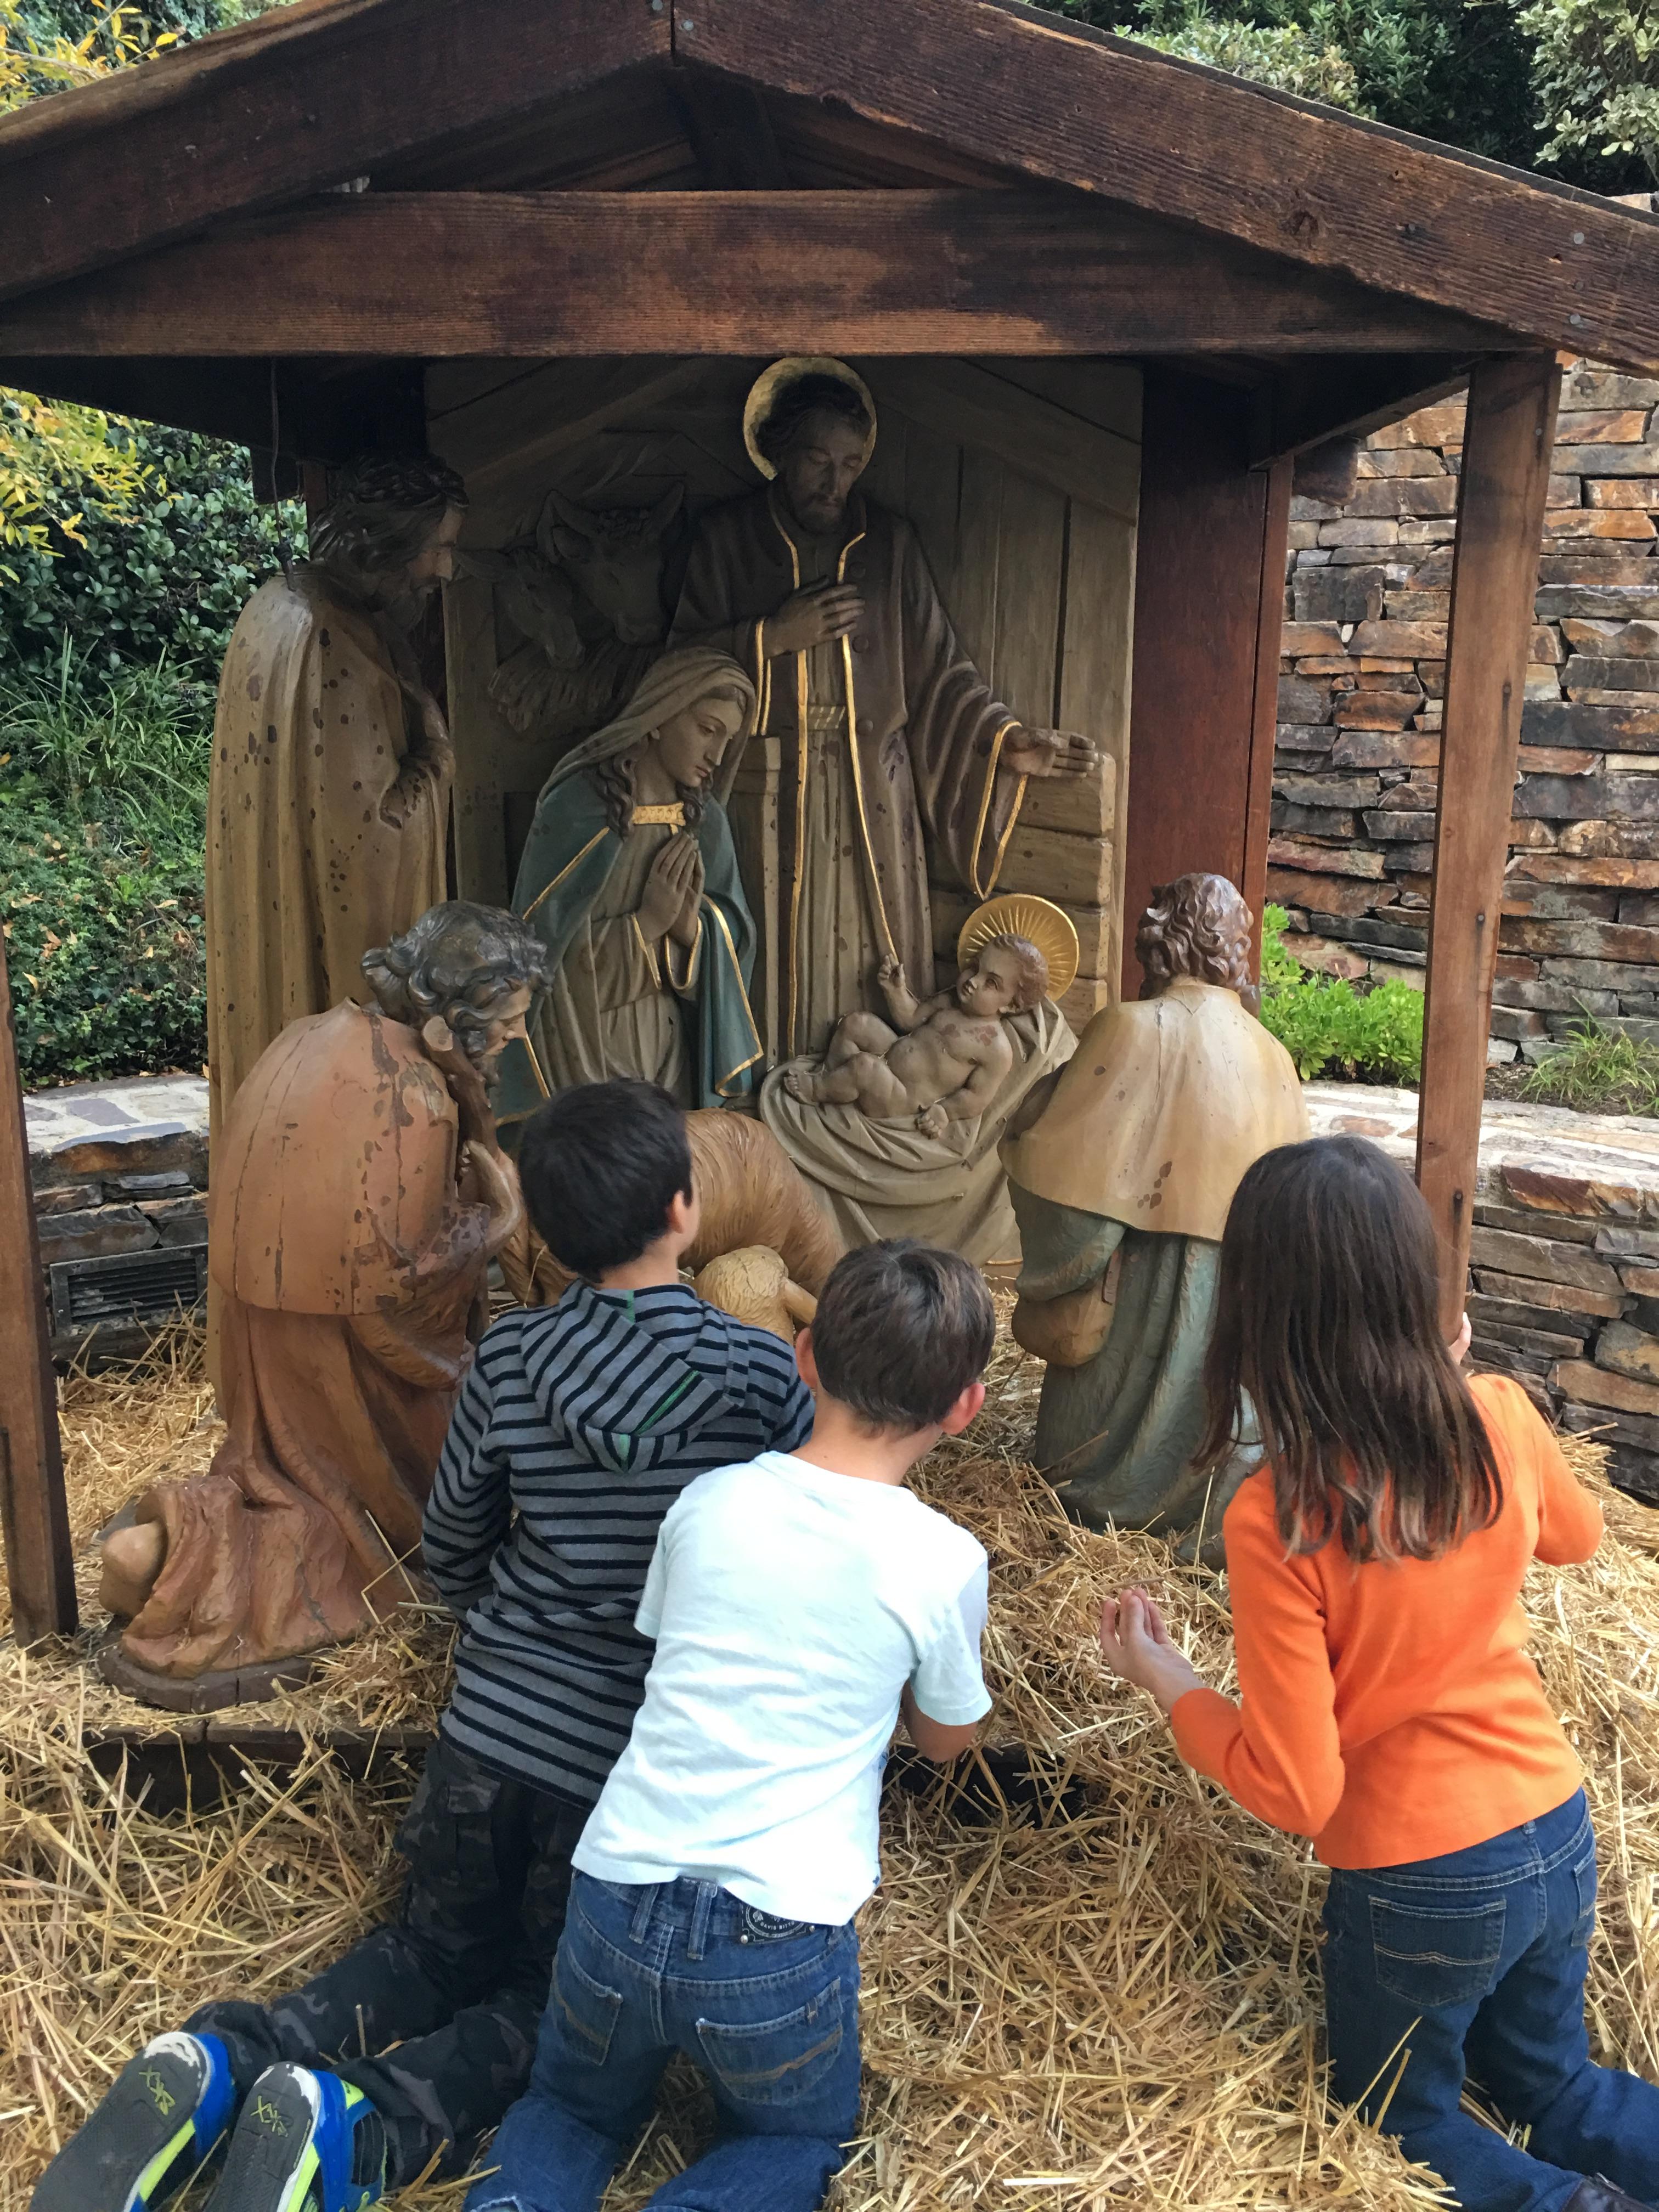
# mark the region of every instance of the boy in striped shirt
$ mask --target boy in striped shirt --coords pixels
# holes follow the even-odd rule
[[[578,1280],[555,1307],[510,1311],[485,1334],[457,1406],[424,1519],[427,1571],[464,1623],[451,1700],[398,1841],[411,1868],[399,1915],[301,1990],[270,2005],[216,2003],[139,2053],[38,2185],[33,2212],[146,2212],[179,2188],[232,2124],[226,2167],[206,2212],[356,2212],[428,2170],[454,2172],[526,2086],[571,1882],[571,1850],[630,1734],[653,1649],[634,1626],[661,1520],[697,1474],[802,1444],[812,1428],[812,1405],[787,1344],[707,1305],[679,1281],[679,1261],[698,1227],[684,1117],[658,1085],[628,1079],[562,1092],[526,1126],[519,1169],[532,1223]]]

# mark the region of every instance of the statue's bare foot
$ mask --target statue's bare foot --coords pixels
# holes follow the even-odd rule
[[[113,1531],[102,1546],[99,1600],[114,1617],[131,1620],[143,1609],[164,1565],[167,1550],[167,1534],[161,1522],[145,1522]]]
[[[800,1066],[788,1066],[783,1072],[782,1079],[785,1089],[792,1097],[808,1103],[816,1102],[820,1095],[818,1080],[810,1070]]]

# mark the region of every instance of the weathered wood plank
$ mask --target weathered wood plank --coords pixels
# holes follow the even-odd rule
[[[1285,455],[1260,474],[1266,476],[1260,573],[1256,588],[1258,612],[1249,766],[1247,779],[1243,868],[1238,885],[1255,918],[1252,937],[1253,967],[1259,975],[1262,910],[1265,904],[1277,714],[1279,653],[1285,605],[1284,590],[1294,461]]]
[[[1280,361],[1256,392],[1250,457],[1259,461],[1308,450],[1335,437],[1360,438],[1462,389],[1473,364],[1468,356],[1416,354],[1382,354],[1365,359]]]
[[[443,615],[449,720],[457,748],[453,814],[458,895],[486,905],[506,907],[514,888],[507,873],[500,756],[510,735],[489,697],[488,687],[497,665],[494,592],[488,581],[461,575],[443,587]]]
[[[799,0],[700,0],[690,33],[676,32],[679,56],[962,150],[1137,206],[1391,292],[1483,317],[1547,344],[1632,366],[1659,367],[1659,219],[1381,127],[1322,111],[1133,44],[979,0],[906,0],[900,59],[890,0],[845,0],[833,9],[804,7]]]
[[[958,543],[962,459],[961,446],[954,440],[913,417],[906,416],[906,460],[905,494],[900,507],[916,531],[945,607],[956,616],[955,579]]]
[[[1083,194],[950,190],[913,192],[364,192],[257,217],[14,301],[0,316],[0,349],[8,352],[418,356],[747,353],[829,349],[845,354],[1199,352],[1504,346],[1502,330],[1364,292],[1343,281],[1126,215]]]
[[[1449,1337],[1455,1332],[1465,1294],[1492,981],[1542,519],[1551,462],[1560,374],[1553,358],[1483,363],[1472,377],[1461,474],[1427,965],[1425,1042],[1417,1156],[1417,1178],[1433,1214],[1441,1254],[1441,1322]]]
[[[1056,715],[1057,726],[1092,737],[1111,770],[1094,780],[1099,793],[1085,819],[1108,835],[1122,866],[1129,782],[1129,705],[1134,599],[1135,532],[1133,525],[1079,500],[1073,501],[1069,515],[1066,581]],[[1116,901],[1108,908],[1109,939],[1097,963],[1084,971],[1107,979],[1115,995],[1121,970],[1122,906]],[[1039,812],[1055,801],[1055,785],[1037,783],[1028,787],[1027,811],[1035,799]]]
[[[1139,442],[1141,424],[1141,372],[1135,364],[1113,360],[1020,358],[985,356],[969,364],[1041,399],[1050,401],[1085,421]]]
[[[1249,395],[1224,393],[1208,382],[1148,368],[1145,406],[1145,466],[1136,564],[1129,783],[1123,862],[1124,996],[1137,994],[1142,979],[1133,953],[1133,932],[1153,886],[1192,870],[1213,871],[1241,884],[1245,866],[1261,618],[1266,472],[1249,467]]]
[[[1133,519],[1139,473],[1139,438],[1101,427],[981,368],[950,358],[872,363],[876,397],[890,395],[913,417],[962,442],[997,454],[1023,472],[1066,495],[1085,497],[1112,513]]]
[[[475,504],[489,500],[508,481],[515,483],[599,431],[622,422],[637,410],[677,396],[696,382],[703,363],[649,358],[557,361],[428,421],[430,447],[465,477]]]
[[[520,0],[332,0],[326,8],[295,7],[216,35],[100,84],[63,93],[0,121],[0,203],[8,212],[0,248],[0,297],[6,297],[185,235],[216,216],[272,205],[373,171],[393,155],[533,112],[631,67],[668,57],[670,17],[629,0],[593,0],[527,15]]]
[[[953,597],[949,607],[958,638],[980,672],[994,687],[996,683],[996,616],[1005,465],[1000,457],[969,446],[962,454],[959,529]]]
[[[1042,727],[1053,726],[1059,626],[1063,594],[1066,501],[1061,494],[1012,468],[1005,475],[995,621],[996,685],[1005,702],[1028,725]]]
[[[22,1098],[3,943],[0,940],[0,1339],[8,1349],[0,1368],[0,1522],[16,1640],[25,1646],[51,1634],[72,1634],[77,1626],[77,1609],[49,1334],[41,1289],[40,1259],[30,1183]]]

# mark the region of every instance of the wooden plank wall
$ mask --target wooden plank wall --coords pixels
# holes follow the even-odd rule
[[[997,888],[1038,891],[1067,908],[1079,927],[1083,964],[1066,1007],[1076,1024],[1115,993],[1121,957],[1116,859],[1123,845],[1139,444],[1139,375],[1118,364],[902,361],[860,363],[878,402],[879,434],[865,487],[915,524],[963,643],[1012,710],[1034,725],[1083,731],[1102,749],[1101,769],[1085,783],[1031,783]],[[690,512],[747,489],[755,480],[740,444],[741,402],[758,362],[644,361],[613,363],[446,364],[428,379],[432,447],[465,474],[473,501],[462,544],[497,548],[524,530],[552,486],[580,498],[622,468],[597,499],[633,502],[682,477]],[[496,902],[510,896],[508,824],[523,824],[550,762],[509,728],[487,695],[497,659],[513,647],[489,585],[465,579],[446,592],[447,662],[458,751],[456,842],[460,894]],[[971,896],[934,860],[936,945],[947,976]],[[744,771],[763,803],[767,763],[755,752]]]
[[[1115,995],[1121,963],[1119,873],[1128,781],[1128,709],[1139,471],[1139,389],[1134,372],[1000,362],[935,371],[875,368],[871,380],[882,405],[882,435],[869,474],[871,491],[915,523],[963,642],[1006,704],[1030,725],[1072,729],[1094,738],[1102,764],[1087,782],[1031,782],[996,888],[1037,892],[1066,908],[1079,931],[1079,976],[1063,1003],[1075,1027]],[[944,976],[953,971],[956,935],[975,901],[937,854],[933,862],[935,948]],[[1089,410],[1085,417],[1058,404],[1055,393]]]

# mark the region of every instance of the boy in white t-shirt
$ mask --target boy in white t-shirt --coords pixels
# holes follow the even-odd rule
[[[529,2091],[509,2112],[465,2212],[590,2212],[651,2111],[657,2081],[674,2050],[686,2051],[709,2076],[720,2124],[715,2145],[650,2199],[653,2212],[812,2212],[842,2160],[859,2114],[858,1943],[851,1917],[878,1881],[878,1806],[884,1754],[899,1715],[921,1752],[944,1762],[968,1747],[989,1706],[978,1656],[987,1608],[987,1559],[978,1542],[904,1488],[904,1476],[942,1435],[961,1433],[981,1409],[994,1319],[982,1279],[957,1257],[904,1239],[861,1249],[838,1263],[796,1353],[817,1408],[811,1438],[795,1454],[776,1452],[697,1478],[666,1515],[636,1619],[656,1645],[641,1711],[573,1856],[577,1871]]]

